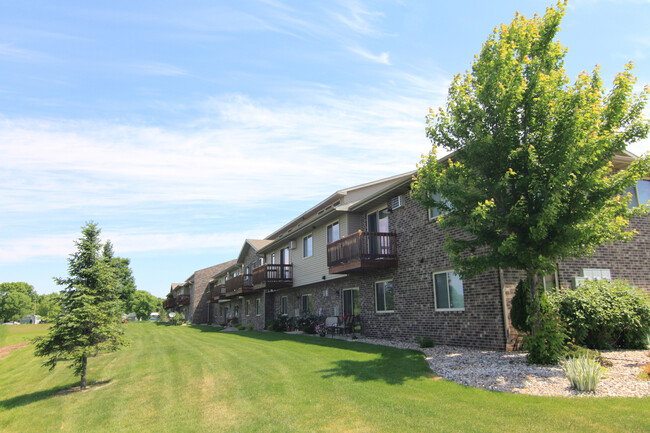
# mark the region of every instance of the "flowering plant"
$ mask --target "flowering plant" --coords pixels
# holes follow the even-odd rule
[[[315,328],[316,333],[317,333],[322,337],[326,336],[327,332],[332,328],[324,324],[317,324]]]

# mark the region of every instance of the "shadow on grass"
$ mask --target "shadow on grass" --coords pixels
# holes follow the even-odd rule
[[[50,389],[26,394],[24,394],[0,401],[0,408],[10,409],[26,405],[57,396],[79,391],[77,382],[69,384],[58,386]],[[87,390],[83,392],[109,384],[111,380],[104,380],[102,381],[97,381],[89,382]]]

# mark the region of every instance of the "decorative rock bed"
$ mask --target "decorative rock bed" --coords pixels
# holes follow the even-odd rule
[[[640,379],[641,367],[650,362],[650,352],[646,350],[630,351],[602,351],[602,356],[612,362],[613,366],[606,368],[606,373],[597,386],[595,393],[583,393],[572,389],[561,368],[553,366],[530,365],[526,363],[526,354],[521,352],[500,352],[480,350],[441,345],[434,348],[421,349],[417,344],[369,338],[359,338],[352,341],[389,346],[398,348],[419,350],[423,352],[432,371],[443,378],[464,385],[496,391],[545,396],[610,397],[650,397],[650,380]]]

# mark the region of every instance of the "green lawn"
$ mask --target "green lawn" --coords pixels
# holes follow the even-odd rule
[[[32,346],[16,350],[0,361],[0,432],[219,432],[304,432],[323,431],[346,432],[432,432],[485,431],[504,432],[595,431],[618,432],[650,431],[650,399],[567,399],[518,396],[468,388],[434,378],[420,353],[316,337],[253,332],[219,333],[203,327],[171,327],[149,323],[127,324],[127,334],[133,343],[123,351],[90,359],[89,382],[101,385],[82,393],[59,393],[78,383],[67,368],[59,367],[51,373],[40,366],[41,360],[34,358]],[[10,330],[4,340],[11,340],[24,325]]]

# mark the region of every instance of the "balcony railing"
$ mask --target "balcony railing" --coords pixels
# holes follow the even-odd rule
[[[167,299],[163,300],[163,307],[165,310],[169,310],[175,307],[176,305],[176,299],[174,298],[165,298]]]
[[[180,305],[189,305],[190,303],[190,295],[179,295],[177,299],[177,304]]]
[[[221,284],[217,285],[213,285],[211,289],[211,292],[209,302],[216,302],[220,299],[226,297],[226,289],[225,284]]]
[[[327,249],[327,255],[329,271],[332,275],[342,273],[346,274],[374,268],[383,268],[392,267],[397,265],[397,254],[396,233],[366,232],[358,231],[358,232],[328,244]]]
[[[227,280],[225,284],[226,292],[227,297],[239,295],[252,292],[253,291],[252,274],[248,273],[246,274],[242,274]]]
[[[253,289],[276,289],[290,287],[293,285],[293,266],[290,264],[265,264],[254,269],[252,276]]]

